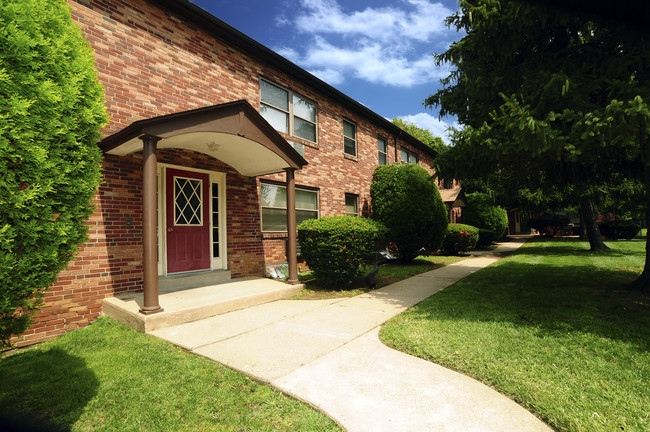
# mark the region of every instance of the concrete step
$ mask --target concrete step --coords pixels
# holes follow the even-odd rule
[[[184,273],[176,275],[160,276],[159,279],[159,292],[163,293],[182,290],[190,288],[194,288],[219,284],[231,281],[231,270],[216,270],[214,271],[207,271],[188,273]]]
[[[224,283],[191,288],[184,288],[159,293],[159,304],[165,311],[149,315],[144,315],[138,312],[143,303],[143,293],[129,293],[103,299],[103,314],[111,317],[141,332],[150,332],[154,330],[174,326],[249,307],[294,296],[305,286],[301,284],[292,285],[279,281],[266,278],[241,278]]]

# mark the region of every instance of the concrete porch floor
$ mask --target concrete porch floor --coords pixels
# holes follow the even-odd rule
[[[139,313],[143,300],[143,293],[128,293],[104,299],[103,304],[103,314],[111,317],[141,332],[147,333],[155,330],[174,326],[277,300],[288,298],[297,294],[304,286],[303,284],[291,285],[280,281],[258,277],[251,277],[232,280],[226,282],[193,288],[185,288],[180,282],[177,291],[172,286],[160,291],[159,302],[164,311],[149,315]]]

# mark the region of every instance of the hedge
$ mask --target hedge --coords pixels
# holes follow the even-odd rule
[[[530,219],[528,222],[528,226],[538,231],[543,236],[548,236],[553,237],[570,222],[569,216],[553,214],[555,215],[546,214]]]
[[[369,219],[351,216],[336,216],[317,219],[304,220],[297,228],[302,257],[313,272],[316,279],[332,285],[347,285],[359,275],[361,266],[373,260],[378,249],[385,246],[384,241],[388,230],[380,223]]]
[[[479,236],[479,229],[470,225],[453,223],[448,225],[447,231],[443,243],[443,250],[448,254],[454,255],[468,251],[476,246]]]
[[[479,231],[478,240],[476,246],[479,247],[485,247],[490,245],[497,240],[496,232],[492,230],[488,229],[481,228]]]
[[[629,220],[615,220],[613,221],[607,221],[599,223],[599,227],[601,234],[614,240],[623,239],[629,240],[635,237],[639,233],[641,226],[636,222]]]

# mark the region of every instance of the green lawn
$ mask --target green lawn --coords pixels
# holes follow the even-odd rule
[[[6,430],[1,423],[14,413],[38,426],[32,430],[43,430],[46,423],[73,431],[283,431],[341,431],[332,421],[322,414],[283,394],[205,358],[199,357],[151,336],[143,335],[108,318],[100,318],[92,325],[0,360],[0,411],[0,430]]]
[[[376,288],[380,288],[412,276],[429,271],[469,258],[469,256],[446,256],[430,255],[428,256],[421,256],[409,263],[393,262],[380,266],[379,271],[374,278],[376,284]],[[314,280],[311,272],[304,272],[299,275],[300,280],[307,286],[293,299],[318,299],[342,297],[352,297],[370,291],[366,282],[366,276],[372,271],[374,267],[367,267],[362,270],[361,276],[347,286],[341,287],[334,287],[322,284],[318,281]]]
[[[643,269],[645,242],[608,242],[612,250],[605,253],[590,253],[585,242],[553,240],[528,243],[515,254],[463,280],[392,320],[382,329],[381,337],[390,346],[470,375],[508,395],[533,412],[557,430],[579,432],[650,431],[650,298],[624,289]]]

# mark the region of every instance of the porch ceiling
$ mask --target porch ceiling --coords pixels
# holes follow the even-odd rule
[[[142,135],[149,135],[159,138],[157,149],[175,148],[190,150],[206,154],[227,163],[244,176],[255,176],[279,172],[287,168],[300,169],[307,163],[301,155],[245,100],[136,121],[124,129],[100,141],[99,145],[104,153],[123,156],[143,150]]]

